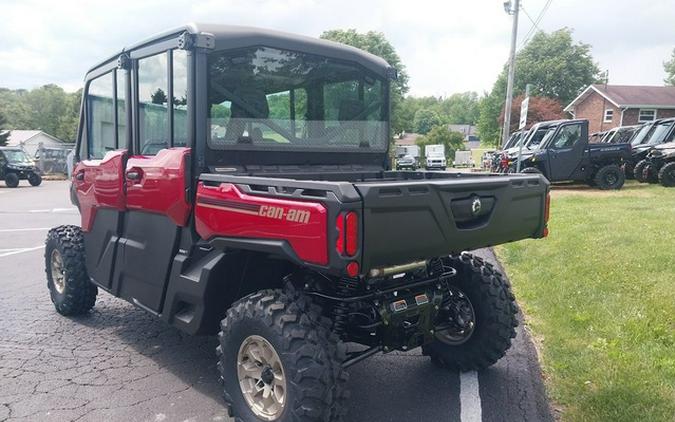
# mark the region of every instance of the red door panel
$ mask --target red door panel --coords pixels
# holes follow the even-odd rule
[[[73,172],[73,181],[80,208],[82,230],[88,232],[92,227],[95,217],[97,208],[111,208],[121,211],[125,210],[124,181],[124,163],[127,152],[123,150],[107,152],[102,160],[84,160],[79,162]]]
[[[136,210],[165,214],[178,226],[185,226],[191,209],[190,203],[186,201],[186,166],[189,162],[188,158],[191,149],[182,147],[160,150],[156,156],[133,156],[128,159],[126,167],[127,209]]]
[[[262,239],[270,239],[287,240],[299,258],[307,262],[323,265],[328,264],[327,219],[327,211],[322,203],[281,199],[250,195],[242,192],[233,184],[223,183],[218,186],[206,186],[200,183],[198,187],[195,214],[196,230],[203,239],[209,239],[216,236]]]

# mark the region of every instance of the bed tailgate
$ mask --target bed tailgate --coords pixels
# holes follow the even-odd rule
[[[453,179],[389,182],[367,182],[354,184],[363,198],[363,255],[362,268],[366,270],[449,254],[523,239],[545,237],[546,228],[545,213],[549,184],[543,176],[536,174],[520,174],[490,177],[466,177]]]

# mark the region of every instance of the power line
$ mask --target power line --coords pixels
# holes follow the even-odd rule
[[[535,29],[539,29],[538,26],[553,0],[548,0],[545,4],[528,32],[521,43],[520,47],[523,47],[529,40],[531,36],[535,33]],[[525,10],[523,10],[529,19],[529,16]]]

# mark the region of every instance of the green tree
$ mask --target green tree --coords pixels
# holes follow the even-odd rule
[[[7,143],[9,136],[9,130],[6,124],[7,124],[6,118],[2,112],[0,112],[0,146],[5,146]]]
[[[527,83],[532,85],[531,95],[553,98],[566,106],[587,86],[598,81],[599,69],[590,52],[590,45],[573,41],[571,29],[563,28],[551,33],[541,31],[534,35],[530,41],[516,56],[516,70],[514,82],[514,96],[524,94]],[[493,86],[488,99],[481,99],[479,123],[479,133],[482,139],[492,145],[498,144],[499,128],[497,120],[501,111],[496,105],[505,101],[507,67],[505,66]]]
[[[454,159],[455,151],[460,150],[464,148],[464,137],[462,133],[449,130],[447,126],[443,125],[435,126],[424,136],[419,137],[416,142],[423,152],[425,146],[441,144],[445,146],[445,150],[446,158],[450,159]]]
[[[415,132],[423,135],[429,133],[434,126],[436,126],[443,124],[439,115],[434,109],[424,108],[420,109],[415,113],[413,125]]]
[[[675,85],[675,50],[674,48],[671,54],[670,60],[663,62],[664,69],[667,75],[664,81],[667,85]]]
[[[403,100],[404,96],[408,91],[408,84],[409,78],[406,69],[394,47],[385,37],[383,33],[374,31],[370,31],[365,33],[360,33],[353,29],[341,30],[343,29],[335,29],[323,32],[321,38],[349,45],[371,53],[382,58],[398,71],[398,76],[397,80],[392,82],[391,87],[390,94],[392,110],[391,123],[393,133],[399,133],[404,130],[405,123],[400,119],[403,117],[399,109],[400,105]]]
[[[160,88],[159,88],[152,94],[151,95],[151,101],[153,104],[157,104],[161,105],[167,103],[168,99],[167,96],[164,91]]]

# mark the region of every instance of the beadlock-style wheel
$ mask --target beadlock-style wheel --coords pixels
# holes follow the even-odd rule
[[[276,420],[282,413],[286,403],[286,396],[287,386],[283,366],[280,358],[273,346],[263,337],[257,335],[253,335],[246,338],[240,347],[237,359],[237,373],[240,387],[245,400],[255,415],[263,420],[272,421]]]
[[[61,254],[58,249],[54,249],[51,254],[50,261],[50,266],[53,284],[55,289],[58,293],[63,294],[65,290],[66,280],[65,267],[64,269],[63,260]]]

